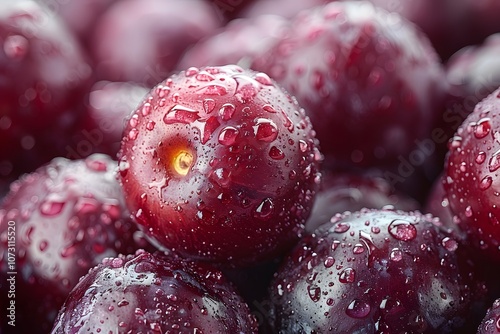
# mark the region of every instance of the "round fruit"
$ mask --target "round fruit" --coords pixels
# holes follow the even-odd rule
[[[120,178],[129,208],[145,231],[162,245],[187,256],[227,264],[248,264],[271,258],[287,249],[298,240],[310,211],[320,178],[318,165],[321,158],[310,122],[296,100],[277,86],[266,74],[243,69],[233,64],[219,67],[191,68],[169,78],[155,87],[133,114],[126,127],[119,161]]]
[[[500,116],[500,89],[497,90],[477,104],[474,110],[464,121],[449,144],[449,153],[445,167],[446,181],[444,185],[452,211],[460,220],[458,226],[467,233],[468,238],[474,246],[492,259],[500,261],[500,208],[498,208],[500,187],[500,144],[499,140]]]
[[[28,333],[47,333],[58,311],[70,291],[76,284],[81,276],[105,257],[115,256],[119,253],[128,253],[146,245],[143,240],[136,239],[140,234],[126,209],[121,189],[115,177],[116,162],[103,155],[93,155],[84,160],[70,161],[63,158],[59,158],[29,174],[12,184],[11,191],[3,201],[0,207],[0,256],[1,302],[8,302],[7,279],[15,275],[15,286],[16,330]],[[2,322],[8,322],[8,318],[2,316]],[[15,256],[15,263],[11,260]]]
[[[406,158],[419,148],[417,142],[434,136],[431,132],[433,125],[441,114],[447,87],[443,69],[429,42],[414,25],[396,15],[377,8],[365,1],[348,1],[331,3],[302,12],[291,23],[291,28],[279,42],[269,51],[264,53],[254,61],[251,67],[267,73],[292,94],[307,111],[319,139],[326,164],[349,170],[356,168],[377,167],[394,170],[401,162],[401,158]],[[419,167],[432,152],[429,152],[416,163]]]
[[[338,216],[317,229],[314,234],[305,237],[296,247],[277,274],[271,287],[271,299],[274,304],[272,320],[277,332],[283,333],[452,333],[463,325],[474,299],[481,300],[475,289],[474,272],[466,253],[461,252],[459,243],[437,227],[433,217],[415,212],[367,209],[355,213]]]
[[[224,277],[221,272],[204,264],[194,263],[190,261],[163,257],[138,250],[135,255],[106,258],[83,278],[71,293],[61,309],[51,334],[80,333],[175,333],[179,334],[190,333],[218,333],[222,334],[245,333],[257,333],[256,319],[251,315],[247,306]]]

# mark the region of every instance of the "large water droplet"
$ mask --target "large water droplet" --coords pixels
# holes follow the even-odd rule
[[[219,116],[220,116],[222,120],[226,121],[231,119],[233,116],[235,112],[235,107],[234,105],[230,103],[227,103],[223,105],[219,111]]]
[[[278,134],[278,129],[275,123],[268,119],[260,118],[256,120],[256,125],[252,128],[254,128],[254,133],[258,141],[271,142],[275,140],[277,138]]]
[[[149,103],[144,103],[143,108],[142,106],[141,112],[143,116],[146,116],[150,114],[152,110],[153,109],[151,104]]]
[[[316,285],[309,285],[307,288],[309,297],[313,302],[317,302],[320,300],[321,296],[321,288]]]
[[[328,268],[332,267],[335,262],[335,259],[333,257],[329,256],[325,259],[324,264],[324,265],[327,269]]]
[[[215,76],[211,74],[206,71],[201,71],[195,75],[196,80],[204,82],[209,82],[215,80]]]
[[[395,248],[391,250],[390,255],[390,260],[393,261],[397,262],[401,261],[403,256],[403,252],[398,248]]]
[[[258,205],[254,212],[254,217],[261,219],[269,219],[271,216],[274,210],[274,204],[271,198],[266,198]]]
[[[480,190],[486,190],[491,186],[493,181],[492,177],[488,175],[489,176],[485,176],[480,182],[479,187]]]
[[[130,140],[134,140],[137,139],[139,132],[137,128],[133,128],[129,131],[128,136],[128,137]]]
[[[164,115],[163,121],[167,124],[173,124],[178,123],[189,124],[200,119],[199,113],[195,110],[181,105],[175,105]]]
[[[481,164],[485,161],[486,157],[486,153],[482,151],[480,151],[477,156],[476,155],[475,161],[477,164]]]
[[[255,75],[254,78],[256,81],[263,85],[269,86],[273,85],[271,78],[266,74],[261,72]]]
[[[371,310],[371,309],[370,305],[365,302],[355,299],[349,305],[346,310],[346,314],[351,317],[359,319],[368,316]]]
[[[493,172],[499,169],[500,167],[500,152],[498,151],[492,155],[492,156],[489,161],[488,166],[490,172]]]
[[[220,131],[218,139],[219,143],[223,145],[229,146],[234,144],[239,133],[238,129],[230,126],[227,126]]]
[[[353,283],[355,280],[356,273],[354,269],[352,268],[346,268],[340,272],[339,281],[342,283]]]
[[[272,146],[269,152],[269,155],[272,159],[277,160],[282,160],[285,156],[284,152],[282,150],[275,146]]]
[[[43,215],[48,216],[53,216],[58,215],[62,211],[65,204],[65,202],[61,201],[51,200],[49,199],[41,204],[40,209],[40,211]]]
[[[387,228],[391,236],[398,240],[404,241],[408,241],[414,239],[417,235],[417,231],[414,225],[407,221],[399,219],[394,219]]]
[[[333,229],[333,232],[338,233],[343,233],[347,232],[350,228],[350,224],[344,222],[340,222],[336,224]]]
[[[490,119],[488,118],[484,118],[480,120],[479,120],[475,127],[474,132],[474,136],[479,139],[483,138],[489,134],[491,130],[491,126]]]
[[[189,67],[185,72],[186,77],[190,77],[196,75],[198,72],[199,74],[199,69],[196,67]]]
[[[458,245],[457,241],[449,237],[444,237],[446,238],[443,238],[441,243],[444,248],[451,252],[455,251],[458,247]]]
[[[203,102],[203,108],[206,114],[212,113],[215,108],[215,101],[212,99],[205,99]]]
[[[217,85],[213,84],[215,85],[210,85],[203,87],[198,90],[201,94],[207,95],[218,96],[223,96],[227,94],[227,90],[225,86],[219,85]]]
[[[464,213],[466,217],[470,218],[473,214],[472,208],[471,206],[467,206],[465,209]]]

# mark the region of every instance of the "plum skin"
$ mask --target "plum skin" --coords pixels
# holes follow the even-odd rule
[[[228,266],[243,266],[270,259],[290,248],[300,237],[309,214],[320,178],[319,167],[321,158],[310,122],[296,100],[278,87],[266,74],[243,69],[234,65],[216,67],[191,68],[169,78],[155,87],[133,114],[126,127],[119,156],[119,175],[129,208],[144,231],[160,245],[185,256],[219,263]]]

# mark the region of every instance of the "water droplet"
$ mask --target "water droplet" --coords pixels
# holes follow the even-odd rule
[[[277,160],[282,160],[285,156],[284,152],[275,146],[272,146],[269,152],[269,155],[272,159]]]
[[[390,260],[396,262],[401,261],[402,257],[403,257],[403,253],[400,249],[396,248],[395,248],[391,250],[390,255]]]
[[[196,80],[204,82],[209,82],[215,80],[215,76],[211,74],[206,71],[200,71],[200,72],[196,74],[195,79],[196,77]]]
[[[273,106],[272,106],[268,104],[267,104],[263,106],[263,110],[270,113],[276,113],[276,111]]]
[[[239,133],[238,129],[230,126],[226,126],[228,127],[223,128],[219,134],[218,141],[223,145],[229,146],[234,144]]]
[[[352,268],[346,268],[340,272],[339,281],[342,283],[353,283],[355,280],[356,271]]]
[[[481,190],[487,190],[492,184],[493,180],[491,176],[486,176],[480,181],[479,188]]]
[[[308,148],[309,148],[307,142],[306,142],[303,140],[299,140],[299,148],[302,153],[303,153],[307,152]]]
[[[493,172],[499,169],[500,167],[500,153],[498,150],[497,152],[493,154],[489,161],[488,166],[490,172]]]
[[[485,161],[486,157],[486,153],[482,151],[480,151],[476,157],[475,161],[477,164],[481,164]]]
[[[128,136],[128,138],[131,140],[135,140],[138,136],[139,132],[137,128],[133,128],[129,131]]]
[[[231,119],[233,116],[235,111],[235,107],[233,104],[227,103],[223,105],[219,111],[219,116],[220,116],[222,120],[226,121]]]
[[[254,133],[258,141],[271,142],[275,140],[277,138],[278,134],[278,129],[275,123],[268,119],[260,118],[256,120],[256,125],[252,128],[254,128]]]
[[[220,186],[225,187],[230,183],[230,173],[227,169],[223,168],[217,168],[210,173],[210,179]]]
[[[120,300],[122,301],[118,302],[117,306],[120,307],[122,307],[130,304],[129,303],[127,300]]]
[[[144,103],[143,108],[142,106],[141,112],[143,116],[146,116],[150,114],[152,110],[152,105],[149,103]]]
[[[199,69],[196,67],[190,67],[185,71],[185,75],[188,77],[196,75],[198,72],[199,74]]]
[[[349,305],[346,310],[346,314],[351,317],[359,319],[368,316],[371,310],[371,309],[370,305],[365,302],[355,299]]]
[[[159,85],[156,89],[156,93],[158,96],[158,97],[163,99],[165,97],[170,93],[170,87]]]
[[[380,228],[376,226],[372,226],[371,231],[372,233],[376,234],[380,233]]]
[[[274,210],[274,204],[271,198],[266,198],[258,205],[254,212],[254,217],[262,219],[269,219],[271,216]]]
[[[90,198],[80,197],[75,205],[75,207],[76,213],[81,214],[87,214],[91,213],[96,212],[99,207],[99,202],[92,198]]]
[[[350,228],[350,225],[347,223],[343,222],[339,222],[334,226],[333,231],[336,233],[343,233],[347,232]]]
[[[457,241],[449,237],[444,237],[441,243],[443,247],[445,247],[448,251],[452,252],[456,250],[458,248],[458,244]]]
[[[212,113],[215,108],[215,101],[212,99],[205,99],[203,102],[203,108],[206,114]]]
[[[451,149],[455,149],[460,147],[462,144],[462,138],[459,136],[454,136],[451,140],[449,144],[449,148]]]
[[[321,288],[316,285],[309,285],[307,288],[309,297],[313,302],[317,302],[320,300],[321,296]]]
[[[271,78],[266,74],[261,72],[255,75],[254,78],[256,81],[263,85],[269,86],[273,85]]]
[[[201,94],[207,95],[218,96],[222,96],[227,94],[227,90],[226,87],[219,85],[209,85],[204,87],[203,87],[198,90]]]
[[[404,241],[408,241],[414,239],[417,235],[417,231],[414,225],[407,221],[399,219],[394,219],[388,227],[388,230],[391,235],[398,240]]]
[[[66,203],[61,201],[47,200],[41,204],[40,211],[43,215],[48,216],[54,216],[60,213],[61,213],[62,210],[65,204]]]
[[[490,119],[488,118],[484,118],[480,120],[479,120],[475,127],[474,133],[475,137],[479,139],[483,138],[489,134],[491,130],[491,126]]]
[[[499,225],[500,223],[500,222],[496,216],[496,215],[491,212],[489,213],[488,214],[489,219],[493,226],[494,225]]]
[[[335,259],[333,257],[329,256],[325,259],[324,264],[324,265],[327,269],[328,268],[332,267],[335,262]]]
[[[154,121],[149,121],[146,126],[146,129],[150,131],[152,131],[154,128],[156,124]]]
[[[139,115],[135,114],[130,118],[129,123],[130,127],[135,128],[138,124],[138,116]]]
[[[181,105],[175,105],[164,115],[163,121],[167,124],[173,124],[178,123],[189,124],[200,119],[199,113],[195,110]]]
[[[470,218],[473,214],[473,212],[471,206],[468,206],[466,207],[464,212],[466,217]]]
[[[364,253],[365,249],[365,247],[361,244],[356,244],[353,248],[353,253],[356,254],[360,254]]]
[[[47,248],[49,244],[48,241],[44,240],[42,240],[39,245],[39,247],[40,251],[44,252]]]

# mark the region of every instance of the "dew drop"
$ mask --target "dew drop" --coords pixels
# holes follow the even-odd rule
[[[122,301],[118,302],[117,306],[120,307],[126,306],[130,304],[129,303],[127,300],[120,300]]]
[[[282,160],[285,156],[284,152],[275,146],[272,146],[269,152],[269,155],[272,159],[277,160]]]
[[[259,73],[257,73],[254,78],[256,81],[263,85],[269,86],[273,85],[271,78],[266,74],[261,72]]]
[[[486,153],[482,151],[480,151],[477,156],[476,155],[475,161],[477,164],[481,164],[485,161],[486,157]]]
[[[263,106],[263,110],[270,113],[276,113],[276,111],[274,107],[268,104],[267,104]]]
[[[490,172],[493,172],[499,169],[500,167],[500,152],[497,151],[497,152],[493,154],[489,161],[488,166]]]
[[[335,259],[333,257],[329,256],[325,259],[324,264],[324,265],[327,269],[328,268],[332,267],[335,262]]]
[[[199,89],[199,92],[202,94],[216,96],[223,96],[227,94],[227,90],[226,87],[219,85],[209,85]]]
[[[486,176],[480,181],[479,188],[481,190],[486,190],[491,186],[493,181],[491,176]]]
[[[233,116],[235,112],[235,107],[233,104],[227,103],[223,105],[219,111],[219,116],[220,116],[222,120],[226,121],[231,119]]]
[[[388,225],[388,230],[391,236],[398,240],[405,241],[413,240],[417,235],[417,231],[414,225],[407,221],[399,219],[395,219]]]
[[[96,212],[99,206],[99,205],[98,201],[92,198],[87,198],[83,197],[79,199],[75,205],[75,211],[79,214],[87,214],[91,213]]]
[[[205,99],[203,102],[203,108],[206,114],[212,113],[215,108],[215,101],[212,99]]]
[[[368,316],[371,310],[371,309],[370,305],[365,302],[355,299],[349,305],[346,310],[346,314],[350,317],[359,319]]]
[[[48,241],[44,240],[42,240],[39,245],[39,250],[43,252],[46,250],[49,244]]]
[[[201,71],[195,75],[196,80],[203,82],[209,82],[215,80],[215,76],[211,74],[206,71]]]
[[[500,223],[498,219],[495,214],[494,215],[491,211],[489,214],[488,212],[488,217],[490,221],[492,224],[493,225],[499,225]]]
[[[307,288],[309,297],[313,302],[317,302],[320,300],[321,296],[321,288],[316,285],[309,285]]]
[[[390,260],[396,262],[398,262],[402,260],[403,254],[401,250],[397,248],[395,248],[391,250],[390,255]]]
[[[336,233],[343,233],[347,232],[350,228],[350,225],[347,223],[343,222],[339,222],[334,226],[333,231]]]
[[[274,208],[274,204],[271,198],[266,198],[258,205],[254,212],[254,217],[262,219],[269,219],[271,216],[273,212]]]
[[[160,85],[156,89],[156,93],[158,96],[158,97],[163,99],[166,96],[170,93],[170,89],[169,87]]]
[[[352,268],[346,268],[340,272],[339,281],[342,283],[353,283],[355,280],[356,273],[354,269]]]
[[[186,77],[190,77],[196,75],[198,72],[199,74],[199,69],[196,67],[192,67],[188,68],[185,72]]]
[[[491,126],[490,119],[488,118],[484,118],[480,120],[479,120],[475,127],[474,134],[475,137],[479,139],[483,138],[489,134],[491,130]]]
[[[179,123],[188,124],[192,123],[196,121],[200,118],[198,111],[181,105],[175,105],[164,115],[163,121],[167,124],[172,124]]]
[[[129,123],[130,127],[135,128],[138,124],[138,116],[139,115],[135,114],[130,118]]]
[[[149,103],[144,103],[143,108],[142,106],[141,112],[143,116],[146,116],[150,114],[152,110],[152,105]]]
[[[227,126],[220,131],[218,139],[219,143],[223,145],[229,146],[234,144],[239,133],[238,129],[230,126]]]
[[[471,206],[468,206],[466,207],[464,212],[466,217],[470,218],[473,214],[473,212]]]
[[[65,204],[64,202],[51,200],[47,200],[41,204],[40,210],[41,214],[45,215],[46,216],[54,216],[60,214]]]
[[[356,244],[353,248],[353,253],[356,254],[361,254],[365,251],[365,247],[361,244]]]
[[[139,132],[137,128],[133,128],[129,131],[128,136],[128,138],[131,140],[135,140],[138,136]]]
[[[277,138],[278,134],[278,130],[276,124],[272,121],[267,119],[261,118],[260,118],[256,120],[256,125],[252,128],[254,128],[254,133],[258,141],[271,142],[275,140]]]
[[[154,128],[156,124],[154,121],[149,121],[146,126],[146,129],[150,131],[154,130]]]
[[[444,237],[441,243],[444,248],[451,252],[455,251],[458,247],[458,245],[457,241],[449,237]]]

